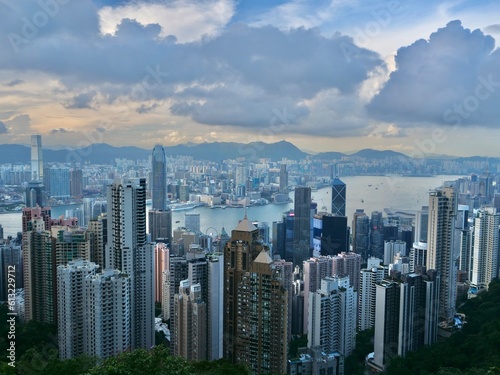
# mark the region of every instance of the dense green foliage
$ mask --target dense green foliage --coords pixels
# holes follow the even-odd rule
[[[307,335],[305,334],[306,335],[302,335],[294,336],[292,339],[289,344],[289,352],[288,354],[289,358],[297,358],[298,356],[298,349],[303,347],[307,347]]]
[[[374,329],[362,331],[357,333],[356,338],[356,347],[352,354],[345,359],[345,375],[363,375],[365,366],[365,359],[366,355],[373,351],[373,347]]]
[[[386,371],[386,375],[453,375],[500,374],[500,280],[494,280],[489,287],[489,291],[481,293],[475,298],[467,301],[460,309],[466,316],[466,323],[461,331],[454,334],[448,339],[407,355],[405,358],[397,358],[392,360]]]

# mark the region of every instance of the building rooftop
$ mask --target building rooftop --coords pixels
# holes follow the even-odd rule
[[[240,221],[236,228],[234,229],[235,231],[250,232],[257,230],[257,227],[248,219],[246,215],[245,215],[244,219]]]

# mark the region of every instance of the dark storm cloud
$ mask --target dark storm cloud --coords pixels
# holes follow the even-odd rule
[[[77,95],[70,100],[69,103],[64,104],[64,107],[68,109],[93,109],[92,105],[91,105],[93,100],[96,93],[94,92],[87,92],[89,93],[84,93]]]
[[[479,30],[470,30],[463,27],[459,21],[453,21],[431,35],[429,40],[419,40],[407,47],[399,48],[396,58],[396,71],[391,74],[388,81],[367,107],[369,114],[383,120],[394,121],[409,125],[413,122],[436,123],[455,125],[473,125],[496,126],[500,113],[500,51],[495,49],[495,40]]]
[[[4,86],[9,87],[13,87],[24,83],[24,81],[19,79],[15,79],[13,80],[12,80],[4,84]]]

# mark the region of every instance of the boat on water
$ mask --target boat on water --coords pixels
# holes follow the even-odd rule
[[[206,205],[204,203],[196,202],[187,202],[183,203],[173,203],[168,206],[172,211],[177,211],[190,210],[198,207]]]

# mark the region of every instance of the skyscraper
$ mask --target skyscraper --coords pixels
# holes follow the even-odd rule
[[[325,353],[341,352],[344,356],[349,356],[355,348],[356,344],[356,321],[357,293],[350,284],[349,276],[343,277],[326,277],[321,282],[321,288],[315,292],[311,293],[309,305],[308,340],[308,347],[321,346]]]
[[[83,194],[83,173],[81,169],[73,169],[70,173],[70,193],[72,197],[82,198]]]
[[[159,144],[154,147],[152,154],[152,209],[157,210],[165,210],[167,207],[167,194],[166,183],[167,185],[166,176],[166,158],[164,148]]]
[[[31,166],[32,180],[35,181],[43,182],[43,167],[42,144],[41,135],[31,135]]]
[[[224,352],[224,358],[234,363],[237,361],[237,347],[239,331],[237,318],[239,309],[238,300],[239,285],[245,273],[250,271],[251,264],[264,247],[258,240],[258,229],[252,224],[250,220],[245,216],[232,232],[230,241],[226,245],[224,252],[224,334],[223,338]]]
[[[378,211],[374,211],[371,215],[370,226],[370,247],[369,254],[379,258],[383,258],[384,254],[384,227],[383,223],[382,212]]]
[[[302,266],[303,261],[309,258],[311,237],[311,188],[307,187],[298,187],[295,189],[294,202],[294,216],[293,239],[293,262],[295,266],[303,267]]]
[[[108,216],[108,242],[106,248],[106,268],[118,270],[130,276],[130,296],[131,310],[130,314],[131,340],[132,349],[143,348],[149,350],[154,344],[154,244],[146,242],[146,179],[117,181],[107,188]]]
[[[283,163],[280,166],[279,185],[279,192],[282,193],[287,193],[288,182],[288,178],[287,165]]]
[[[86,310],[87,307],[85,299],[82,294],[85,277],[91,275],[95,275],[98,267],[95,263],[80,259],[57,267],[57,283],[58,305],[58,336],[59,356],[61,360],[73,358],[78,356],[84,354],[84,329]]]
[[[62,198],[66,198],[71,196],[70,189],[70,169],[65,167],[61,168],[53,167],[48,169],[49,175],[48,177],[49,181],[48,188],[49,192],[52,197]]]
[[[184,280],[180,282],[178,293],[174,296],[174,307],[176,323],[174,329],[172,339],[176,340],[175,349],[172,355],[180,356],[189,360],[206,360],[207,356],[207,331],[206,327],[207,321],[207,307],[205,302],[202,297],[201,284],[195,284],[191,285],[189,280]]]
[[[151,241],[155,242],[160,241],[165,243],[170,246],[172,242],[172,212],[170,208],[163,210],[156,210],[152,209],[148,211],[148,222],[149,232],[151,236]]]
[[[244,272],[239,283],[236,300],[238,305],[236,319],[237,335],[235,339],[236,353],[235,351],[236,362],[247,365],[253,374],[282,374],[286,372],[286,364],[288,348],[288,291],[280,277],[276,277],[270,256],[266,250],[262,250],[250,265],[250,272]]]
[[[499,241],[500,214],[492,207],[488,207],[479,210],[476,215],[474,222],[473,262],[472,267],[472,278],[471,283],[479,289],[488,289],[489,284],[493,279],[498,277]]]
[[[332,192],[331,213],[334,215],[341,216],[345,216],[346,202],[346,184],[337,177],[335,177],[332,184]]]
[[[376,302],[376,284],[384,279],[388,274],[388,267],[376,266],[378,267],[372,267],[360,270],[360,285],[358,293],[358,327],[360,331],[372,328],[375,324]]]
[[[369,248],[369,217],[365,214],[363,209],[357,209],[353,216],[353,226],[352,237],[353,241],[352,246],[354,252],[362,256],[363,261],[368,258]]]
[[[437,271],[440,276],[440,301],[439,317],[443,320],[447,320],[452,318],[455,312],[456,294],[456,259],[459,255],[455,253],[454,239],[455,223],[455,219],[457,212],[457,201],[455,189],[452,187],[444,187],[429,193],[429,212],[428,235],[427,262],[427,270],[433,269]]]

